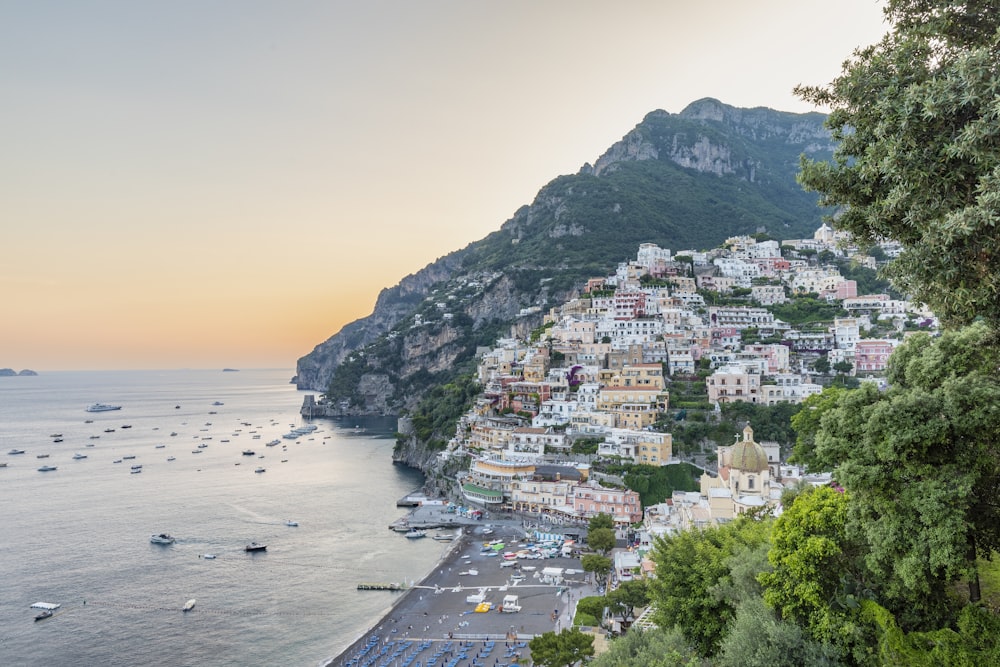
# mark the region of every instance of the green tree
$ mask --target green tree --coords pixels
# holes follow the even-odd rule
[[[853,369],[853,363],[846,361],[838,361],[831,366],[833,370],[840,374],[846,375],[850,373]]]
[[[761,598],[757,597],[741,602],[737,609],[734,620],[721,643],[718,657],[713,664],[719,667],[799,667],[806,664],[811,667],[840,665],[840,654],[834,646],[810,639],[796,623],[779,620]]]
[[[803,160],[801,183],[821,193],[821,204],[840,207],[836,224],[868,244],[891,238],[901,243],[904,251],[887,269],[897,287],[928,305],[946,321],[966,323],[979,316],[1000,325],[1000,224],[1000,131],[996,103],[1000,81],[997,54],[1000,49],[1000,11],[989,0],[887,0],[885,12],[892,29],[878,44],[856,51],[833,82],[824,87],[799,87],[796,92],[804,99],[831,109],[826,123],[838,145],[832,163]]]
[[[679,626],[687,641],[694,645],[701,655],[708,657],[714,655],[727,626],[735,616],[735,601],[712,594],[721,581],[730,574],[730,556],[749,546],[756,546],[767,542],[771,524],[770,520],[758,521],[741,518],[733,522],[708,529],[684,531],[675,535],[655,538],[652,557],[657,566],[657,576],[649,582],[651,602],[656,606],[655,619],[661,627]]]
[[[645,580],[632,580],[623,582],[617,589],[608,592],[606,596],[610,612],[614,615],[620,616],[623,621],[634,618],[635,607],[644,607],[649,604],[649,591]]]
[[[849,528],[867,544],[866,563],[880,581],[880,602],[895,615],[904,631],[939,628],[953,621],[951,583],[967,580],[970,600],[979,600],[977,557],[988,558],[1000,547],[1000,507],[995,501],[1000,482],[1000,380],[997,376],[1000,351],[990,343],[995,333],[982,323],[960,331],[946,333],[936,340],[925,333],[914,335],[890,357],[888,372],[889,389],[880,392],[870,385],[843,394],[839,406],[824,413],[815,441],[815,459],[835,468],[836,477],[851,494]]]
[[[777,611],[781,619],[801,625],[814,640],[842,646],[847,654],[865,645],[870,636],[857,626],[854,615],[865,590],[860,547],[849,540],[846,529],[848,500],[844,493],[827,487],[802,492],[775,522],[771,537],[771,549],[768,556],[774,571],[760,574],[758,579],[764,588],[763,600]]]
[[[612,568],[612,562],[608,557],[596,554],[586,554],[581,559],[581,567],[586,572],[593,573],[595,581],[604,581]]]
[[[593,636],[574,629],[569,629],[557,634],[553,632],[547,632],[532,639],[528,644],[534,664],[546,667],[570,667],[578,662],[594,655]]]
[[[599,513],[588,520],[588,530],[593,530],[601,528],[605,528],[614,529],[614,521],[612,515],[605,513]]]
[[[616,541],[614,530],[607,528],[596,528],[598,529],[588,531],[587,540],[588,545],[593,549],[605,555],[615,547]]]
[[[633,626],[626,634],[612,642],[608,651],[596,657],[589,663],[590,667],[634,667],[638,665],[645,667],[702,667],[704,661],[697,657],[697,653],[677,628],[644,630]]]
[[[825,374],[829,372],[831,368],[831,365],[827,357],[825,355],[820,357],[814,362],[813,367],[816,372],[823,374]]]
[[[823,415],[839,406],[844,390],[839,387],[828,387],[819,394],[810,396],[802,403],[801,408],[791,419],[791,423],[796,433],[796,438],[791,461],[804,466],[810,471],[831,470],[835,462],[818,460],[815,453],[815,444],[816,436],[820,429],[820,423]]]

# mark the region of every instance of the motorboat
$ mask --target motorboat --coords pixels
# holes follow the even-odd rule
[[[253,450],[247,449],[242,452],[242,455],[247,456],[254,456],[255,452]]]
[[[266,551],[268,545],[252,542],[245,546],[245,552],[255,552]]]
[[[134,459],[137,457],[134,455],[126,455],[122,457],[122,458],[126,460]]]
[[[57,470],[57,466],[43,465],[37,469],[38,471],[43,472],[53,471]]]
[[[182,608],[182,612],[187,612],[193,609],[196,603],[196,599],[189,599]]]
[[[63,437],[63,434],[59,433],[53,433],[55,434],[50,434],[50,436],[48,437],[55,438],[59,438]]]
[[[127,429],[132,428],[132,425],[130,424],[126,424],[121,426],[122,429]]]
[[[88,458],[87,455],[81,454],[76,452],[72,458],[75,460],[79,460]]]
[[[7,453],[10,455],[24,454],[26,450],[20,449],[18,449],[14,448],[16,449],[12,449]]]
[[[216,559],[217,556],[214,554],[204,554],[201,558],[208,560],[212,560]]]
[[[130,470],[131,475],[132,474],[137,474],[142,473],[142,469],[140,468],[134,468]]]
[[[114,405],[99,403],[94,403],[86,408],[86,412],[103,412],[107,411],[120,410],[122,406],[118,405]]]
[[[266,472],[266,469],[263,467],[257,467],[254,472],[257,473],[262,473]]]
[[[35,457],[40,459],[45,458],[49,458],[50,455],[46,453],[44,454],[39,454]]]
[[[224,405],[224,403],[220,401],[216,401],[211,404],[214,406],[220,406]]]
[[[160,449],[165,448],[165,444],[159,444],[155,445],[155,448]]]
[[[285,520],[285,525],[289,527],[298,527],[299,525],[298,521],[292,520]]]
[[[156,544],[171,544],[176,541],[174,537],[168,534],[164,533],[154,534],[150,536],[150,542]]]
[[[167,461],[172,461],[176,460],[176,457],[172,456],[166,458]]]
[[[36,622],[50,617],[55,613],[51,610],[46,610],[37,614],[34,618],[35,623]]]
[[[426,537],[426,531],[414,529],[409,531],[404,535],[406,538],[413,539],[423,538]]]

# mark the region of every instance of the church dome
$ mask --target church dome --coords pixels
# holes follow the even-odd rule
[[[758,444],[751,440],[744,440],[735,444],[731,450],[731,468],[746,472],[760,472],[768,469],[768,459],[765,450]]]

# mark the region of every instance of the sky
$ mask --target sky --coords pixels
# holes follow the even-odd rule
[[[497,229],[548,182],[592,162],[656,108],[676,113],[695,100],[710,96],[737,107],[764,107],[793,112],[822,111],[794,97],[794,86],[829,84],[854,49],[874,43],[888,30],[878,0],[719,0],[699,4],[684,0],[368,0],[332,1],[280,0],[34,0],[0,4],[0,368],[51,370],[210,368],[287,368],[349,322],[371,313],[380,290]]]

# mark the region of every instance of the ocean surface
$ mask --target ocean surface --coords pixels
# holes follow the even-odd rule
[[[359,582],[410,582],[424,577],[449,545],[429,540],[410,541],[386,527],[405,512],[394,503],[421,485],[420,473],[392,464],[394,419],[311,420],[319,429],[292,441],[281,436],[306,421],[297,414],[305,394],[289,383],[292,369],[233,371],[197,370],[151,371],[49,372],[35,376],[0,377],[0,465],[0,525],[0,665],[98,665],[102,667],[156,665],[319,665],[348,646],[384,613],[400,593],[356,590]],[[37,622],[31,604],[41,601],[62,604],[53,617]],[[121,410],[89,414],[84,408],[97,402],[121,405]],[[168,533],[177,539],[170,546],[149,543],[151,534]],[[266,552],[246,554],[243,546],[252,541],[268,544]],[[188,599],[197,599],[193,611],[180,610]],[[37,471],[44,464],[57,467],[54,472]],[[142,473],[131,474],[132,465],[142,465]]]

